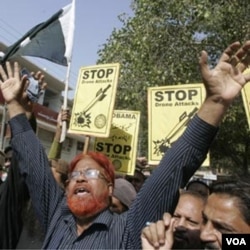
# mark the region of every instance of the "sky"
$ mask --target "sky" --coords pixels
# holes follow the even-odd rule
[[[114,28],[118,28],[122,27],[122,23],[119,21],[118,16],[124,13],[129,16],[132,16],[131,4],[131,0],[76,0],[75,27],[74,42],[73,47],[72,62],[70,70],[70,74],[69,85],[74,88],[76,84],[78,74],[80,67],[95,65],[98,58],[97,52],[107,40],[111,34]],[[72,2],[69,0],[44,0],[40,1],[36,0],[1,0],[0,33],[0,41],[6,44],[7,46],[12,44],[33,27],[38,24],[45,21],[62,8]],[[66,76],[66,67],[61,66],[43,59],[29,57],[27,58],[60,80],[64,80]],[[74,91],[70,91],[69,97],[74,95]]]

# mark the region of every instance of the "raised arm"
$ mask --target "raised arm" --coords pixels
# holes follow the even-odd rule
[[[223,53],[218,63],[214,69],[209,69],[208,60],[208,56],[206,52],[202,51],[199,63],[204,85],[205,85],[207,95],[205,100],[198,113],[199,117],[206,122],[214,126],[218,126],[223,118],[228,108],[235,98],[240,92],[242,88],[250,79],[250,74],[241,74],[248,66],[250,62],[250,56],[249,58],[250,48],[250,41],[247,41],[243,46],[238,42],[236,42],[227,47],[227,48]]]
[[[60,199],[57,199],[62,193],[53,176],[51,171],[46,153],[42,145],[32,129],[26,116],[27,106],[29,103],[27,96],[26,89],[29,83],[26,76],[20,77],[20,71],[18,63],[14,63],[14,67],[11,67],[11,65],[8,61],[6,64],[6,73],[0,65],[0,75],[2,80],[0,83],[3,96],[7,104],[10,117],[9,123],[11,128],[11,143],[15,156],[19,163],[20,171],[23,176],[28,187],[31,198],[38,214],[38,218],[44,224],[45,230],[49,223],[57,202]],[[42,74],[39,72],[39,84],[44,85],[44,80]]]
[[[150,177],[148,178],[138,194],[136,199],[128,213],[128,230],[132,232],[132,241],[135,248],[141,248],[140,241],[138,244],[138,238],[140,238],[141,231],[147,221],[155,221],[159,220],[164,212],[172,213],[178,200],[178,192],[180,187],[185,184],[194,173],[200,166],[204,160],[208,151],[210,145],[217,131],[217,128],[230,105],[234,99],[240,92],[242,88],[250,79],[250,75],[243,75],[242,73],[249,63],[247,59],[250,46],[250,40],[242,46],[237,42],[230,45],[224,52],[215,68],[209,69],[207,61],[208,57],[205,51],[201,52],[200,63],[201,72],[206,90],[206,98],[198,113],[189,124],[186,130],[173,146],[163,157],[159,165]]]

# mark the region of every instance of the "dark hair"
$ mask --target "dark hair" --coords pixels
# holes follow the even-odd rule
[[[69,173],[73,171],[77,163],[88,156],[92,158],[95,161],[104,169],[107,174],[109,178],[109,181],[111,181],[114,187],[114,180],[115,174],[114,167],[107,156],[101,153],[97,152],[88,152],[85,154],[81,153],[75,156],[75,158],[71,161],[69,169]]]
[[[210,187],[204,182],[200,180],[193,180],[189,182],[186,186],[186,190],[191,190],[196,191],[192,186],[197,184],[197,185],[201,186],[201,187],[206,189],[208,192],[207,196],[208,195],[210,194]],[[198,192],[202,194],[204,193],[199,190],[197,190],[197,192]]]
[[[13,150],[11,146],[7,146],[6,148],[5,146],[4,153],[6,154],[10,151],[12,151]]]
[[[243,218],[248,225],[250,225],[250,184],[244,181],[238,180],[228,180],[226,181],[216,182],[210,187],[211,193],[220,194],[224,194],[237,199],[237,202],[235,202],[235,206],[237,206],[241,213],[243,217]]]

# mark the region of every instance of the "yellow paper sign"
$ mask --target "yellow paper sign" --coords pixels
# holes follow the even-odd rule
[[[117,173],[133,175],[135,170],[137,150],[140,116],[140,112],[138,111],[118,110],[114,110],[112,124],[109,138],[100,139],[102,138],[96,138],[94,144],[94,150],[103,153],[109,157],[113,164]]]
[[[245,110],[248,122],[249,127],[250,129],[250,82],[248,82],[241,91],[242,96]],[[250,74],[250,70],[249,68],[243,73]]]
[[[112,117],[116,94],[117,85],[119,73],[119,64],[108,64],[98,65],[87,67],[82,67],[79,72],[78,79],[73,106],[69,129],[69,133],[83,134],[98,137],[108,137],[110,132]]]
[[[158,165],[163,155],[181,135],[185,129],[188,123],[196,113],[201,105],[205,97],[205,90],[202,84],[187,84],[183,85],[173,85],[169,86],[148,88],[148,98],[149,138],[148,143],[149,147],[148,150],[149,154],[148,158],[149,164]]]

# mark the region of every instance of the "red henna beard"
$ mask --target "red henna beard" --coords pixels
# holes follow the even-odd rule
[[[100,212],[109,206],[109,194],[108,190],[102,194],[97,197],[93,195],[91,191],[87,197],[79,197],[75,195],[68,196],[67,199],[67,203],[69,208],[73,214],[77,217],[91,217],[98,214]]]

